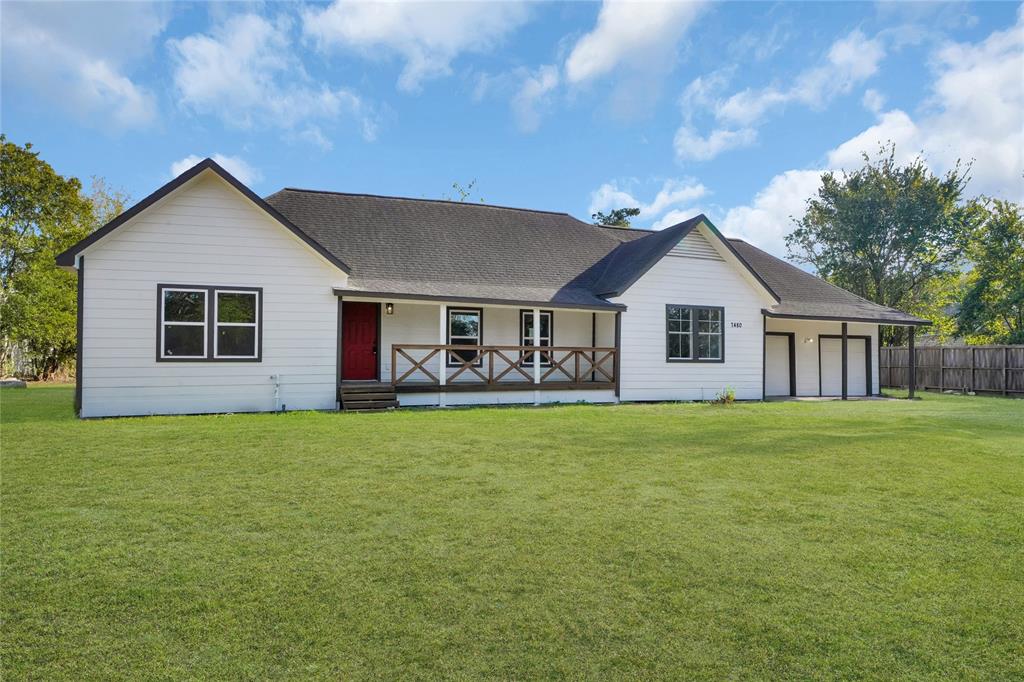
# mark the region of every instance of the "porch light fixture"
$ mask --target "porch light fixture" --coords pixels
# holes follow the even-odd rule
[[[813,337],[805,337],[804,339],[804,343],[807,344],[812,344],[815,342],[814,341]]]
[[[393,315],[394,311],[394,304],[389,302],[385,304],[385,313],[388,315]]]

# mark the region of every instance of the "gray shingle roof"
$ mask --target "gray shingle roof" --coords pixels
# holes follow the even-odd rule
[[[509,208],[478,204],[291,189],[283,189],[265,200],[351,268],[350,287],[371,293],[412,294],[461,299],[501,300],[602,308],[618,307],[594,294],[593,267],[621,244],[650,234],[641,231],[593,226],[564,213]]]
[[[787,262],[769,254],[740,239],[729,239],[737,252],[752,266],[780,297],[781,302],[768,310],[770,316],[789,317],[801,317],[889,322],[897,324],[930,324],[927,320],[871,302],[846,290],[833,285]]]
[[[618,308],[604,298],[618,296],[702,220],[711,225],[702,214],[660,232],[594,226],[562,213],[466,203],[305,190],[286,188],[266,198],[267,203],[350,268],[349,289],[376,294],[593,308]],[[878,305],[832,285],[741,240],[723,241],[780,302],[766,311],[769,315],[880,321],[920,325],[924,320]]]

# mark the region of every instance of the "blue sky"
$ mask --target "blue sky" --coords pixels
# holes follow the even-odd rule
[[[199,157],[214,156],[261,195],[288,186],[432,198],[451,194],[450,183],[477,180],[477,196],[490,203],[570,212],[584,220],[594,210],[627,205],[642,207],[640,227],[660,228],[703,211],[724,231],[784,255],[783,238],[824,169],[850,168],[883,140],[893,139],[903,159],[921,152],[938,173],[962,158],[975,160],[970,191],[1024,200],[1024,14],[1017,3],[607,3],[463,3],[369,4],[230,3],[212,4],[82,3],[2,4],[2,130],[13,142],[31,143],[61,174],[101,177],[139,200]]]

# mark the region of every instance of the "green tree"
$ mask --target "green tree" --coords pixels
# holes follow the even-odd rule
[[[820,277],[876,303],[934,319],[945,316],[943,301],[950,299],[961,269],[965,240],[981,214],[975,202],[965,202],[963,196],[969,170],[958,164],[941,178],[933,174],[920,156],[904,166],[895,162],[895,145],[890,143],[881,147],[877,160],[864,153],[864,167],[850,173],[823,173],[817,196],[807,201],[806,212],[786,239],[790,258],[813,266]],[[900,337],[902,329],[890,328],[883,332],[890,342]]]
[[[992,200],[985,205],[985,218],[973,232],[967,246],[967,255],[972,267],[967,276],[967,288],[956,316],[958,332],[972,342],[985,343],[1024,343],[1024,207],[1006,200]]]
[[[51,376],[74,356],[76,345],[76,279],[74,274],[59,269],[53,264],[56,255],[87,235],[98,226],[98,217],[111,218],[122,210],[126,199],[123,194],[110,191],[102,180],[95,179],[92,197],[84,195],[79,179],[62,177],[27,144],[23,148],[0,135],[0,283],[0,366],[7,367],[12,346],[19,345],[27,351],[37,374],[44,378]]]
[[[617,208],[606,212],[599,211],[591,215],[594,224],[608,226],[627,227],[631,227],[631,219],[639,215],[641,209],[635,208]]]

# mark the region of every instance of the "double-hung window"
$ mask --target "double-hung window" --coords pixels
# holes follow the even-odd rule
[[[241,290],[223,290],[217,289],[215,293],[216,327],[214,356],[218,359],[252,359],[257,357],[259,348],[258,327],[259,308],[258,303],[258,292]]]
[[[206,359],[208,348],[207,322],[209,302],[207,288],[174,288],[168,287],[161,290],[160,314],[160,339],[161,359]]]
[[[261,329],[262,290],[258,288],[178,285],[158,285],[158,338],[157,359],[161,361],[260,361],[262,348]]]
[[[669,362],[724,362],[724,309],[719,307],[703,307],[676,305],[667,305],[666,310],[666,357]]]
[[[481,346],[482,330],[482,310],[477,308],[448,308],[448,345],[454,345]],[[479,366],[483,363],[476,349],[468,350],[453,350],[448,353],[447,361],[449,366],[460,366],[467,361],[475,361],[474,366]]]
[[[539,347],[552,347],[553,329],[553,311],[540,311],[539,338]],[[521,335],[520,346],[534,346],[534,326],[532,310],[520,310],[521,319],[520,324]],[[541,353],[541,366],[551,366],[551,353]],[[532,353],[525,353],[522,364],[532,366],[534,361]]]

